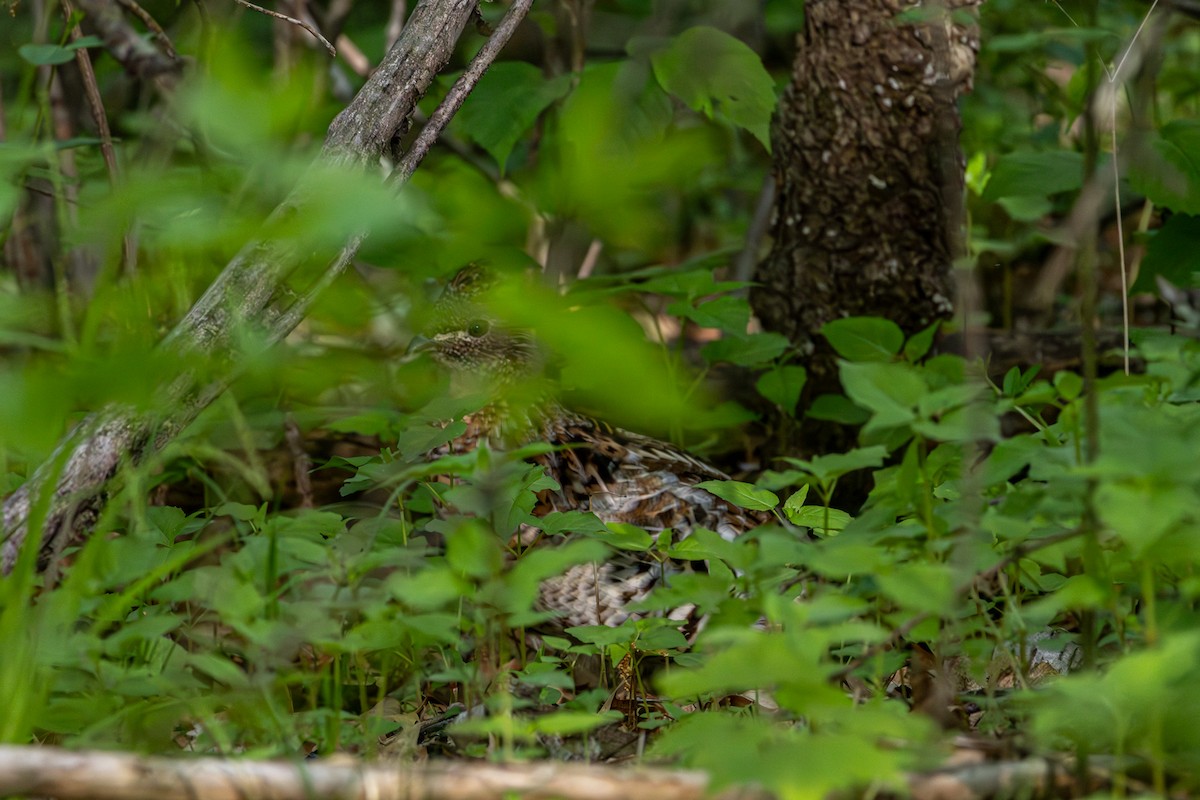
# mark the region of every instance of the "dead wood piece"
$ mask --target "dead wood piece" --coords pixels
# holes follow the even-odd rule
[[[771,794],[756,788],[726,789],[713,795],[706,773],[660,769],[632,769],[553,762],[501,764],[453,761],[437,761],[414,764],[366,763],[343,757],[290,761],[252,761],[211,757],[181,758],[150,757],[124,753],[67,750],[40,746],[0,746],[0,796],[46,796],[69,800],[305,800],[316,797],[343,800],[498,800],[513,796],[533,800],[767,800]],[[1071,759],[1031,758],[1017,761],[973,762],[906,776],[908,796],[917,800],[976,800],[993,797],[1055,797],[1101,790],[1111,778],[1112,758],[1093,758],[1081,776]]]
[[[1047,798],[1069,796],[1077,796],[1102,789],[1109,778],[1099,765],[1093,765],[1086,773],[1086,786],[1081,788],[1072,766],[1047,758],[1032,758],[1024,760],[975,764],[911,776],[907,784],[913,800],[981,800],[985,798],[1004,797]]]
[[[656,770],[622,770],[556,763],[502,765],[444,762],[413,766],[369,765],[346,759],[262,762],[213,758],[171,759],[102,752],[76,752],[44,747],[0,747],[0,795],[52,796],[64,800],[217,800],[307,800],[314,797],[371,800],[497,800],[514,795],[531,800],[558,798],[566,800],[705,800],[709,781],[703,773]],[[743,793],[726,798],[753,796]]]

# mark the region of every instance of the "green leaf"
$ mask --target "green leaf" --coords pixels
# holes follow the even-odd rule
[[[49,66],[65,64],[75,59],[74,49],[54,44],[25,44],[18,48],[19,55],[28,62],[37,66]]]
[[[1000,197],[996,201],[1013,220],[1020,222],[1033,222],[1041,219],[1051,213],[1054,209],[1054,203],[1047,197],[1026,195]]]
[[[729,480],[712,480],[699,483],[695,485],[739,507],[747,509],[769,511],[775,508],[779,503],[779,498],[772,492],[758,488],[751,484],[739,481]]]
[[[1157,205],[1188,214],[1200,214],[1200,122],[1193,120],[1177,120],[1165,125],[1150,140],[1143,157],[1133,160],[1129,167],[1129,180],[1134,189],[1145,195]]]
[[[955,599],[952,572],[945,565],[936,563],[911,563],[897,566],[894,571],[882,573],[876,576],[883,592],[908,610],[938,615],[947,613],[954,607]]]
[[[723,296],[700,304],[694,307],[689,302],[677,301],[668,306],[668,312],[685,318],[702,327],[715,328],[735,334],[744,336],[750,319],[750,308],[747,300],[741,297]]]
[[[770,151],[769,124],[776,102],[774,83],[757,54],[741,41],[715,28],[700,26],[684,31],[665,49],[653,55],[651,59],[655,76],[663,89],[677,96],[689,107],[710,117],[723,118],[749,131]]]
[[[85,36],[65,45],[49,44],[26,44],[19,47],[18,52],[21,57],[28,62],[38,66],[60,65],[67,63],[75,58],[76,51],[85,48],[102,46],[102,40],[95,36]]]
[[[558,711],[536,718],[534,722],[534,729],[543,734],[567,736],[582,734],[606,724],[620,721],[624,716],[621,711],[612,710],[603,712],[595,713],[581,711]]]
[[[1064,370],[1057,372],[1054,376],[1053,383],[1060,396],[1065,400],[1069,401],[1074,400],[1080,396],[1083,388],[1083,380],[1078,374]]]
[[[813,505],[795,507],[788,515],[789,521],[798,526],[807,527],[827,535],[839,533],[852,521],[852,517],[846,512],[836,509]]]
[[[1151,235],[1137,278],[1130,290],[1131,294],[1156,291],[1155,276],[1162,276],[1176,286],[1189,287],[1195,284],[1195,274],[1200,272],[1200,216],[1191,216],[1184,213],[1171,216],[1162,227]]]
[[[213,512],[215,516],[229,516],[237,520],[244,521],[253,521],[259,518],[260,514],[260,507],[234,502],[226,502],[215,508]]]
[[[451,567],[460,573],[472,577],[482,579],[499,574],[503,566],[503,556],[497,537],[477,520],[472,519],[464,521],[446,533],[446,558]]]
[[[566,74],[547,79],[539,68],[523,61],[503,61],[495,64],[488,70],[468,97],[457,115],[458,126],[463,134],[485,149],[495,159],[503,174],[509,156],[517,142],[532,126],[540,115],[549,105],[566,95],[571,86],[571,76]]]
[[[841,362],[839,366],[841,381],[850,399],[856,404],[874,412],[866,427],[874,429],[882,429],[907,425],[915,419],[915,407],[927,390],[924,381],[911,365],[898,363],[853,363]]]
[[[904,357],[910,362],[915,363],[925,356],[931,348],[937,331],[940,325],[940,320],[935,322],[919,332],[909,337],[904,346]]]
[[[540,517],[538,525],[546,535],[557,535],[565,533],[602,533],[607,532],[606,525],[591,512],[573,511],[562,512],[554,511]]]
[[[710,362],[725,361],[742,366],[752,367],[773,361],[785,352],[791,342],[779,333],[767,332],[738,337],[730,336],[706,344],[700,352]]]
[[[648,532],[636,526],[626,523],[608,523],[604,530],[590,533],[591,537],[618,549],[636,551],[647,551],[654,545],[654,540]]]
[[[843,395],[825,394],[816,397],[806,412],[806,416],[812,419],[830,421],[848,425],[860,425],[866,422],[870,417],[870,412],[855,404]]]
[[[1019,151],[1000,156],[983,194],[983,199],[995,202],[1002,198],[1018,197],[1029,198],[1045,198],[1058,193],[1077,190],[1082,186],[1084,165],[1082,154],[1070,151],[1057,150],[1044,152],[1030,151]]]
[[[784,511],[786,516],[790,519],[793,513],[797,512],[804,504],[810,489],[810,486],[806,484],[787,498],[784,504]]]
[[[847,473],[861,469],[881,467],[887,452],[886,448],[878,445],[851,450],[846,453],[837,453],[820,455],[808,460],[785,458],[785,461],[813,475],[820,484],[825,485]]]
[[[761,395],[779,407],[786,413],[791,414],[795,409],[807,378],[806,370],[799,366],[780,366],[772,369],[760,376],[756,383],[756,388]]]
[[[881,361],[890,361],[901,349],[904,343],[904,335],[899,326],[889,320],[877,317],[851,317],[832,321],[822,326],[821,332],[839,355],[848,360],[858,362]]]

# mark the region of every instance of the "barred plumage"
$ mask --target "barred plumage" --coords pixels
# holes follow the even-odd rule
[[[542,381],[542,358],[528,332],[506,329],[477,301],[495,282],[494,276],[472,265],[456,274],[435,306],[430,338],[424,345],[442,365],[490,382],[497,393],[495,402],[467,419],[468,430],[446,448],[451,452],[467,452],[484,440],[501,447],[543,440],[556,448],[534,458],[562,488],[542,491],[535,514],[575,510],[591,511],[603,522],[629,523],[655,534],[670,529],[676,542],[702,526],[732,540],[765,518],[738,508],[695,485],[703,481],[728,478],[722,471],[669,443],[618,428],[568,410],[547,395],[519,412],[513,412],[503,400],[504,389],[515,383]],[[545,609],[559,613],[563,626],[596,624],[617,625],[632,615],[626,607],[645,598],[653,588],[691,565],[654,559],[642,553],[621,552],[603,564],[577,566],[542,583],[541,602]],[[670,617],[686,623],[693,609],[684,606],[671,612]]]

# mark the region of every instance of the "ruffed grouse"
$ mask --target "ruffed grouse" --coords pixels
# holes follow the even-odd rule
[[[562,488],[542,491],[535,514],[574,510],[592,511],[601,521],[630,523],[655,535],[669,528],[678,542],[700,526],[731,540],[763,520],[763,516],[736,507],[695,485],[703,481],[728,478],[723,472],[668,443],[611,426],[568,409],[538,390],[532,404],[516,407],[505,399],[507,389],[544,385],[544,362],[531,333],[504,325],[487,308],[481,297],[497,283],[496,274],[473,264],[457,272],[434,305],[432,319],[420,347],[453,372],[487,382],[493,399],[481,410],[465,419],[468,429],[442,452],[466,452],[484,440],[501,447],[540,441],[556,446],[554,450],[534,458]],[[601,565],[580,565],[542,583],[539,599],[545,610],[557,612],[563,626],[603,624],[613,626],[638,613],[626,609],[684,567],[676,562],[656,560],[643,553],[621,551]],[[695,610],[687,606],[673,610],[669,617],[687,623]]]

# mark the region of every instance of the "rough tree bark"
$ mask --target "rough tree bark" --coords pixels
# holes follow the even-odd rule
[[[364,237],[362,233],[351,238],[321,276],[299,298],[285,286],[301,259],[282,242],[263,240],[247,243],[162,344],[179,352],[181,365],[201,360],[226,363],[216,381],[185,370],[169,386],[162,387],[154,414],[123,408],[108,408],[95,413],[76,426],[26,484],[3,503],[3,542],[0,571],[10,573],[31,530],[41,536],[37,551],[38,567],[44,569],[68,543],[89,530],[103,504],[103,489],[125,461],[137,461],[164,446],[228,385],[234,374],[235,333],[242,324],[252,324],[266,343],[278,342],[300,322],[315,296],[348,266]],[[327,162],[352,167],[375,162],[403,129],[420,98],[449,59],[479,0],[424,0],[414,8],[400,38],[353,101],[330,125],[322,156]],[[465,91],[458,91],[459,103],[527,11],[531,0],[518,0],[464,76]],[[299,189],[273,215],[290,215],[304,200],[304,189]],[[91,0],[93,5],[109,6],[106,0]]]
[[[982,0],[924,0],[808,0],[791,82],[780,103],[772,134],[777,189],[772,252],[759,266],[750,302],[765,327],[785,334],[807,355],[814,390],[827,392],[833,361],[818,332],[823,323],[849,315],[887,316],[910,333],[952,313],[951,267],[961,245],[962,173],[955,98],[970,87],[978,41],[970,13]]]

